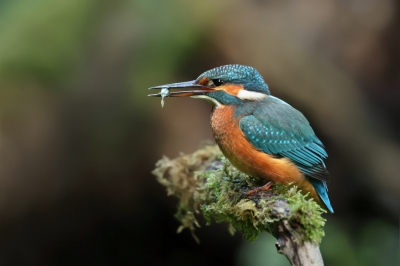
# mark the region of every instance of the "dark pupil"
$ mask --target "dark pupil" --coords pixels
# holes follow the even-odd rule
[[[219,86],[224,84],[223,80],[221,79],[214,79],[212,80],[215,86]]]

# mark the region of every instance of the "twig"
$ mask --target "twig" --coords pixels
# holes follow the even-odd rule
[[[318,245],[324,235],[323,228],[325,221],[321,216],[324,211],[313,200],[307,200],[295,186],[277,186],[267,191],[258,191],[245,197],[243,192],[253,187],[259,186],[262,181],[250,177],[233,168],[222,156],[217,146],[208,146],[190,155],[183,155],[173,160],[165,157],[157,163],[157,167],[153,172],[160,183],[167,187],[168,194],[177,196],[180,200],[176,217],[181,221],[182,225],[178,230],[179,232],[188,227],[194,236],[195,226],[200,227],[194,214],[202,214],[210,224],[212,218],[218,222],[230,222],[229,232],[233,233],[238,229],[246,240],[254,241],[262,231],[267,231],[277,238],[276,246],[279,253],[284,254],[293,265],[324,265]]]

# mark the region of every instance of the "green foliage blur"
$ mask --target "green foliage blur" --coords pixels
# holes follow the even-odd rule
[[[364,226],[354,231],[337,219],[332,219],[325,227],[325,231],[326,235],[323,242],[320,247],[324,260],[325,265],[339,265],[348,266],[369,265],[373,266],[378,265],[397,265],[399,261],[398,244],[398,229],[390,224],[385,223],[380,220],[373,220],[369,222]],[[289,266],[290,264],[288,260],[276,252],[275,245],[276,239],[265,233],[261,235],[256,243],[244,243],[237,256],[237,265],[259,266],[264,265]]]

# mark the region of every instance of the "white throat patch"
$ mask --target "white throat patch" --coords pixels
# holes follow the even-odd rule
[[[192,98],[198,98],[207,100],[211,105],[217,107],[215,108],[219,108],[221,105],[221,103],[220,103],[216,100],[215,99],[205,95],[196,95],[194,96],[189,96]]]
[[[263,93],[258,92],[250,91],[243,89],[238,92],[237,97],[243,100],[260,100],[264,99],[268,97],[269,96]]]

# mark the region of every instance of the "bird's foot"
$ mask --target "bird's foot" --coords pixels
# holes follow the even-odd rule
[[[258,187],[244,193],[247,196],[261,190],[268,190],[271,186],[271,185],[275,184],[271,181],[270,181],[264,185],[260,187]]]

